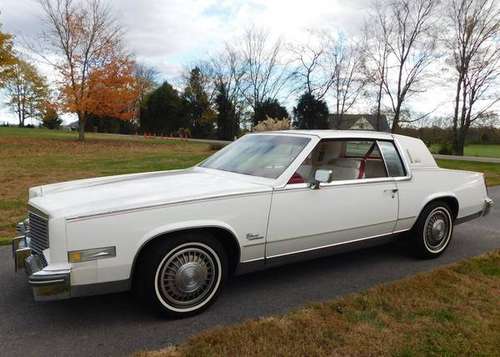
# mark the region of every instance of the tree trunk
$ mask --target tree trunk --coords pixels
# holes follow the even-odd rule
[[[401,109],[401,101],[397,106],[394,114],[394,118],[393,120],[391,132],[396,134],[399,129],[399,120]]]
[[[453,143],[452,141],[453,152],[456,154],[458,151],[459,145],[458,141],[459,136],[458,123],[458,116],[460,103],[460,99],[462,80],[462,74],[460,74],[457,83],[456,89],[455,104],[453,120]]]
[[[377,126],[376,130],[379,131],[380,131],[381,111],[381,104],[383,85],[383,81],[381,80],[379,84],[379,86],[377,96],[377,100],[376,119],[376,124]]]
[[[85,139],[85,126],[86,118],[85,113],[80,113],[79,111],[78,115],[79,129],[79,133],[78,140],[80,141],[84,141]]]
[[[457,146],[454,150],[454,154],[456,155],[463,156],[464,154],[465,139],[467,134],[467,132],[468,126],[464,126],[458,129],[458,136],[456,142]]]

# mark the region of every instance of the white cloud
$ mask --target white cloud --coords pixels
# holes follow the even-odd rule
[[[364,20],[366,9],[372,0],[317,0],[313,1],[295,0],[128,0],[108,0],[121,24],[125,27],[127,45],[136,56],[137,60],[155,67],[161,72],[163,79],[175,80],[185,65],[216,51],[222,47],[224,42],[234,38],[249,26],[255,25],[269,30],[274,37],[280,36],[286,41],[294,42],[307,40],[306,29],[321,28],[339,29],[351,35],[356,34]],[[2,0],[0,7],[0,22],[4,23],[3,29],[15,34],[18,43],[22,43],[24,38],[34,39],[41,32],[40,7],[36,0]],[[435,87],[427,93],[411,101],[419,112],[424,112],[449,99],[447,92]],[[52,80],[54,75],[49,68],[39,63],[39,68]],[[0,120],[8,116],[3,106]],[[4,101],[0,99],[0,108]]]

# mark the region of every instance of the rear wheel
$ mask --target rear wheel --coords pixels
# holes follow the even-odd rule
[[[411,236],[413,243],[413,250],[417,256],[424,258],[433,258],[442,254],[449,244],[453,231],[453,218],[452,213],[448,205],[445,202],[437,201],[429,204],[424,208],[413,229]]]
[[[163,240],[153,243],[141,257],[136,278],[139,282],[135,288],[142,289],[139,293],[156,307],[160,311],[168,316],[180,318],[190,316],[198,313],[209,307],[216,299],[227,276],[227,258],[223,247],[212,235],[192,232],[164,238]]]

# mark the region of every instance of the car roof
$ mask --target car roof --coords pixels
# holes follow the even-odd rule
[[[281,131],[273,131],[258,133],[256,134],[267,134],[290,135],[300,135],[315,136],[321,139],[352,138],[363,138],[387,140],[392,140],[393,136],[391,133],[374,131],[360,130],[283,130]]]

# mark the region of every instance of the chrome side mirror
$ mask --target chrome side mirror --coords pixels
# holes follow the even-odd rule
[[[314,183],[311,184],[311,188],[314,189],[319,189],[321,183],[328,183],[332,181],[333,176],[333,172],[334,171],[330,170],[319,169],[315,171]]]

